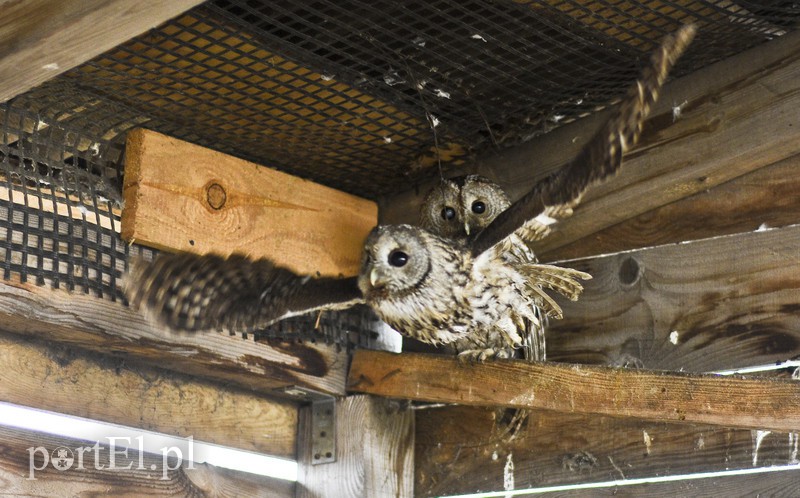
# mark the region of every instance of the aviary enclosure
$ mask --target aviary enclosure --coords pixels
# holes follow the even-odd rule
[[[538,2],[499,0],[405,2],[220,0],[211,1],[29,0],[0,3],[0,401],[297,461],[296,480],[267,477],[202,463],[125,450],[126,465],[109,468],[122,453],[78,450],[70,462],[55,449],[89,447],[97,443],[56,434],[58,427],[23,429],[0,423],[0,489],[20,495],[441,496],[481,493],[485,496],[798,495],[800,389],[794,375],[800,348],[800,229],[796,226],[800,204],[800,38],[794,32],[800,12],[796,2],[575,0]],[[660,39],[688,22],[697,25],[697,38],[677,65],[618,176],[591,188],[571,217],[533,248],[542,261],[584,270],[594,276],[577,302],[559,300],[565,318],[548,323],[545,362],[513,360],[466,362],[393,334],[365,307],[291,318],[254,334],[172,335],[129,306],[119,286],[130,261],[168,251],[243,252],[323,275],[355,275],[365,235],[377,223],[416,223],[423,194],[442,177],[475,172],[495,180],[515,198],[574,157],[633,81]]]

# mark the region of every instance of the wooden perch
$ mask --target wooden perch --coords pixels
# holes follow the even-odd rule
[[[267,257],[302,273],[352,276],[358,273],[363,243],[370,230],[377,224],[377,205],[373,202],[221,153],[147,130],[138,129],[129,133],[127,141],[122,229],[123,239],[161,249],[224,254],[239,252],[255,257]]]
[[[461,363],[455,358],[436,355],[398,354],[362,350],[355,353],[348,379],[348,390],[396,398],[480,406],[545,409],[569,413],[601,414],[657,421],[679,421],[731,427],[791,431],[800,429],[800,382],[779,379],[774,380],[624,369],[591,366],[519,361],[501,361],[478,364]]]

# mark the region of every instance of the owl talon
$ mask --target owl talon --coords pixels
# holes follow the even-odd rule
[[[487,348],[485,349],[478,349],[466,350],[458,353],[457,357],[460,362],[482,363],[490,359],[494,360],[501,359],[508,359],[512,357],[512,352],[507,349],[497,349]]]

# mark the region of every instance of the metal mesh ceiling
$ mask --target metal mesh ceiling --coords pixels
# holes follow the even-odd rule
[[[19,98],[19,104],[46,115],[71,112],[71,120],[121,144],[123,131],[133,126],[143,126],[373,199],[405,190],[437,172],[436,144],[446,169],[490,147],[514,145],[605,106],[621,94],[659,39],[685,22],[695,22],[700,35],[675,72],[683,74],[778,36],[796,26],[800,8],[794,2],[694,1],[585,1],[438,0],[405,2],[338,0],[279,2],[260,0],[216,0],[205,4],[94,59]]]

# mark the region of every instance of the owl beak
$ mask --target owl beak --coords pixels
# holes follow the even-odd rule
[[[380,280],[380,273],[377,268],[372,268],[369,274],[369,278],[370,284],[372,287],[376,287],[376,285]]]
[[[465,221],[464,227],[466,235],[470,236],[470,228],[468,223],[466,222]]]

